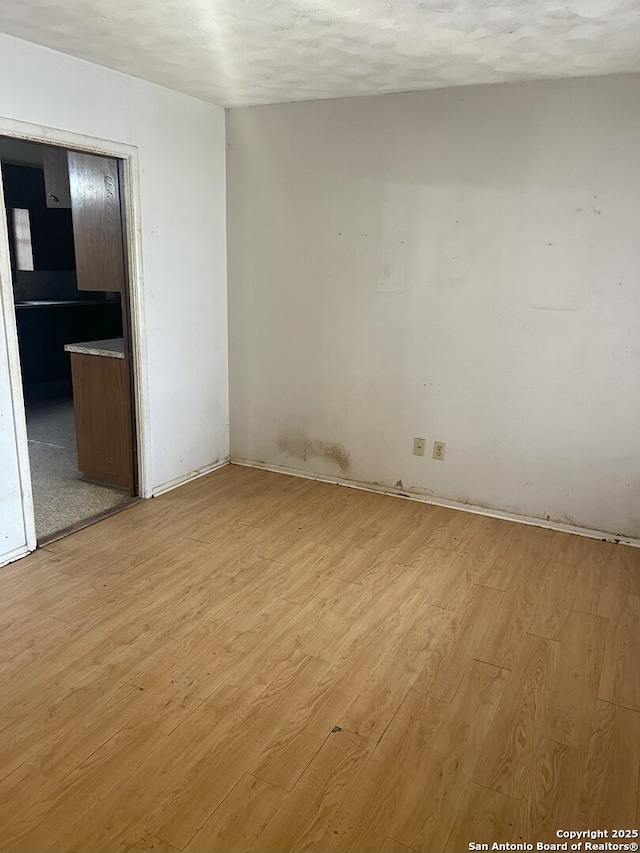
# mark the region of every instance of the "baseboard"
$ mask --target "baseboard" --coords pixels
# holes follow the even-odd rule
[[[230,463],[246,467],[250,467],[288,475],[342,486],[447,508],[537,527],[640,548],[640,539],[613,534],[569,524],[551,521],[488,508],[482,506],[463,503],[420,494],[337,477],[316,475],[293,468],[262,463],[249,460],[231,457]]]
[[[222,459],[201,468],[195,470],[186,475],[182,476],[152,489],[151,497],[157,497],[163,494],[224,467],[230,463],[230,458],[227,456]]]

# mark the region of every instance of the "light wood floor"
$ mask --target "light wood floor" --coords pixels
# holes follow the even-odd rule
[[[640,764],[640,550],[285,476],[231,466],[162,497],[142,503],[0,570],[0,850],[24,853],[122,851],[229,853],[332,853],[463,853],[471,841],[556,841],[556,829],[628,829],[638,826],[638,787]]]

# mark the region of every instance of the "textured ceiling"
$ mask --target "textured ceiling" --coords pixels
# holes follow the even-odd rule
[[[223,105],[255,104],[419,90],[465,84],[640,71],[640,0],[341,0],[87,0],[1,0],[0,31]]]

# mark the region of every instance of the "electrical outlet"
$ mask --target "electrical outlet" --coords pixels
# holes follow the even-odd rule
[[[433,445],[433,458],[439,460],[444,460],[445,454],[446,444],[443,442],[435,441]]]
[[[425,451],[426,439],[418,437],[414,438],[413,454],[417,456],[424,456]]]

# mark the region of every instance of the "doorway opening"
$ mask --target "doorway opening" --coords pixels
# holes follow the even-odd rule
[[[0,136],[0,159],[25,412],[37,543],[41,545],[136,501],[138,486],[135,403],[124,194],[123,161],[116,158]]]

